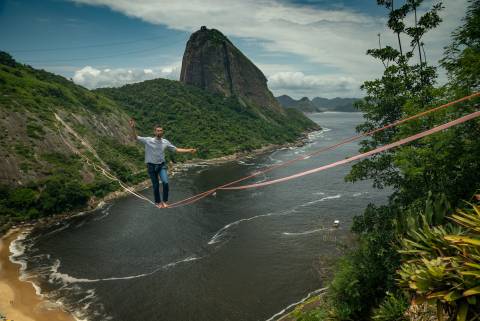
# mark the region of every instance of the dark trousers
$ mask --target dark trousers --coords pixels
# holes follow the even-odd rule
[[[159,204],[162,200],[160,197],[159,184],[159,175],[162,182],[163,187],[163,202],[168,202],[169,189],[168,178],[167,167],[164,161],[163,163],[159,164],[147,163],[147,167],[148,173],[151,179],[154,193],[155,203]]]

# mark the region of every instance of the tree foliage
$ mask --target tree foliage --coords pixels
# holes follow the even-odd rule
[[[465,209],[456,211],[450,218],[457,224],[447,224],[443,226],[431,226],[425,217],[418,229],[410,230],[401,242],[402,265],[398,271],[399,279],[399,285],[414,295],[416,304],[420,304],[425,301],[437,306],[438,319],[442,321],[445,310],[448,320],[466,321],[480,319],[480,206],[472,205]]]
[[[470,0],[466,15],[463,20],[465,23],[454,31],[452,37],[452,43],[445,48],[445,55],[441,62],[443,66],[448,71],[451,83],[456,86],[460,90],[464,92],[477,91],[480,89],[480,0]]]
[[[410,144],[370,158],[355,164],[346,179],[353,182],[368,179],[378,188],[390,187],[393,191],[387,205],[379,206],[369,205],[362,216],[355,217],[352,230],[359,236],[359,247],[342,259],[329,291],[329,320],[368,320],[372,317],[383,320],[397,320],[405,309],[405,301],[399,298],[399,286],[395,279],[401,262],[398,250],[418,252],[409,248],[409,244],[398,242],[406,235],[415,235],[421,239],[427,238],[427,231],[422,224],[428,224],[428,244],[423,244],[423,249],[444,258],[433,257],[418,260],[407,268],[410,277],[421,270],[425,277],[449,264],[445,269],[453,269],[453,261],[448,263],[445,257],[465,239],[441,237],[451,232],[448,222],[451,211],[465,199],[469,199],[480,187],[480,148],[480,121],[473,120]],[[440,23],[439,13],[442,8],[441,3],[434,3],[428,11],[419,16],[418,9],[423,1],[405,1],[400,5],[392,0],[378,0],[378,4],[386,7],[389,13],[388,26],[397,37],[397,46],[383,46],[379,34],[379,47],[366,52],[384,65],[383,75],[377,79],[367,81],[361,86],[366,95],[356,106],[364,113],[365,122],[357,127],[358,132],[363,133],[464,96],[478,89],[478,64],[480,1],[470,1],[464,24],[452,34],[452,43],[446,50],[443,65],[449,73],[449,83],[441,87],[436,87],[436,70],[427,58],[423,40],[425,34]],[[360,152],[364,152],[450,121],[476,110],[478,99],[472,100],[378,133],[361,142]],[[480,284],[469,276],[469,280],[458,278],[454,286],[467,291]],[[465,315],[465,309],[460,302],[456,314]],[[451,282],[442,279],[443,287],[453,286]],[[469,305],[478,304],[470,297]],[[425,218],[423,223],[418,219],[420,215]],[[431,294],[429,290],[423,293],[426,297]],[[396,293],[392,298],[385,293]],[[401,285],[412,284],[411,280]],[[413,21],[409,26],[407,21]],[[468,283],[473,280],[478,283]]]

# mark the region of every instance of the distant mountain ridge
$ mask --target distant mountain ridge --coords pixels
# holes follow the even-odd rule
[[[296,100],[287,95],[277,96],[276,98],[279,103],[285,108],[295,109],[299,110],[303,112],[323,112],[328,111],[351,112],[355,112],[359,111],[355,108],[354,103],[360,99],[356,98],[340,98],[338,97],[331,99],[316,97],[311,100],[307,97],[304,97],[298,100]]]

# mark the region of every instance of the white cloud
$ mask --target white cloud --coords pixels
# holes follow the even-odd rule
[[[310,7],[287,4],[276,0],[250,0],[238,1],[212,0],[160,1],[143,0],[139,1],[115,0],[73,0],[78,3],[106,6],[129,16],[136,17],[155,24],[161,24],[173,29],[185,31],[195,31],[202,25],[220,30],[228,36],[257,39],[264,50],[271,52],[283,52],[302,56],[306,61],[332,66],[345,74],[353,73],[360,74],[380,69],[372,65],[371,60],[365,56],[366,49],[376,45],[376,33],[384,29],[385,19],[376,18],[360,13],[343,9],[323,10]]]
[[[364,54],[368,48],[377,48],[377,33],[381,33],[383,45],[389,44],[396,47],[396,41],[390,31],[386,29],[386,16],[381,18],[358,12],[344,7],[336,9],[323,9],[286,3],[279,0],[190,0],[186,1],[146,0],[71,0],[77,3],[104,6],[129,16],[138,18],[154,24],[160,24],[172,29],[186,31],[195,31],[202,25],[218,29],[227,35],[249,39],[255,39],[265,52],[293,54],[289,64],[298,66],[293,71],[301,71],[307,74],[316,73],[300,68],[303,63],[316,64],[319,71],[327,67],[330,75],[336,75],[338,84],[344,83],[343,79],[367,80],[379,76],[383,70],[381,63]],[[443,14],[444,24],[425,38],[427,53],[433,61],[441,57],[442,49],[448,43],[450,34],[453,28],[460,24],[460,17],[464,14],[467,0],[457,0],[445,2],[446,9]],[[282,69],[272,70],[270,74],[287,71]],[[426,5],[431,5],[432,1],[426,1]],[[254,62],[254,57],[250,57]]]
[[[116,87],[131,83],[139,82],[157,78],[165,78],[178,80],[179,78],[180,67],[177,63],[176,65],[162,68],[152,69],[125,69],[121,68],[115,69],[97,69],[90,66],[86,66],[82,69],[76,70],[72,79],[76,83],[90,89],[102,87]]]
[[[257,64],[257,66],[265,75],[268,78],[272,75],[279,72],[291,72],[298,71],[298,67],[294,65],[278,64]]]
[[[283,94],[288,94],[297,99],[304,96],[313,97],[319,96],[328,98],[339,97],[346,97],[359,96],[358,88],[360,84],[358,81],[351,77],[346,77],[331,75],[306,75],[299,71],[295,72],[279,72],[274,74],[268,78],[268,83],[270,88],[276,96]]]

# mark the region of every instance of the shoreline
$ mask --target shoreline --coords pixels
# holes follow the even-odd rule
[[[12,229],[0,239],[0,296],[3,300],[0,300],[0,316],[4,317],[8,320],[35,321],[76,321],[73,315],[61,309],[60,305],[51,303],[36,293],[36,289],[30,281],[20,280],[20,264],[14,263],[10,260],[10,245],[25,231],[25,227],[21,229]]]
[[[90,199],[86,208],[30,221],[21,222],[9,227],[3,236],[0,232],[0,298],[0,320],[2,316],[9,320],[36,321],[76,321],[73,313],[67,312],[58,305],[38,295],[32,281],[21,280],[21,266],[11,261],[10,245],[22,234],[37,227],[47,227],[59,222],[63,222],[79,215],[87,215],[108,202],[130,195],[127,191],[119,189],[99,199]],[[297,142],[278,145],[271,144],[252,151],[236,153],[212,159],[199,159],[171,165],[171,177],[192,165],[201,164],[214,165],[256,156],[282,148],[299,147],[304,146],[308,141],[308,136],[310,132],[306,132]],[[150,187],[150,180],[146,180],[138,184],[129,187],[136,192],[143,190]]]

